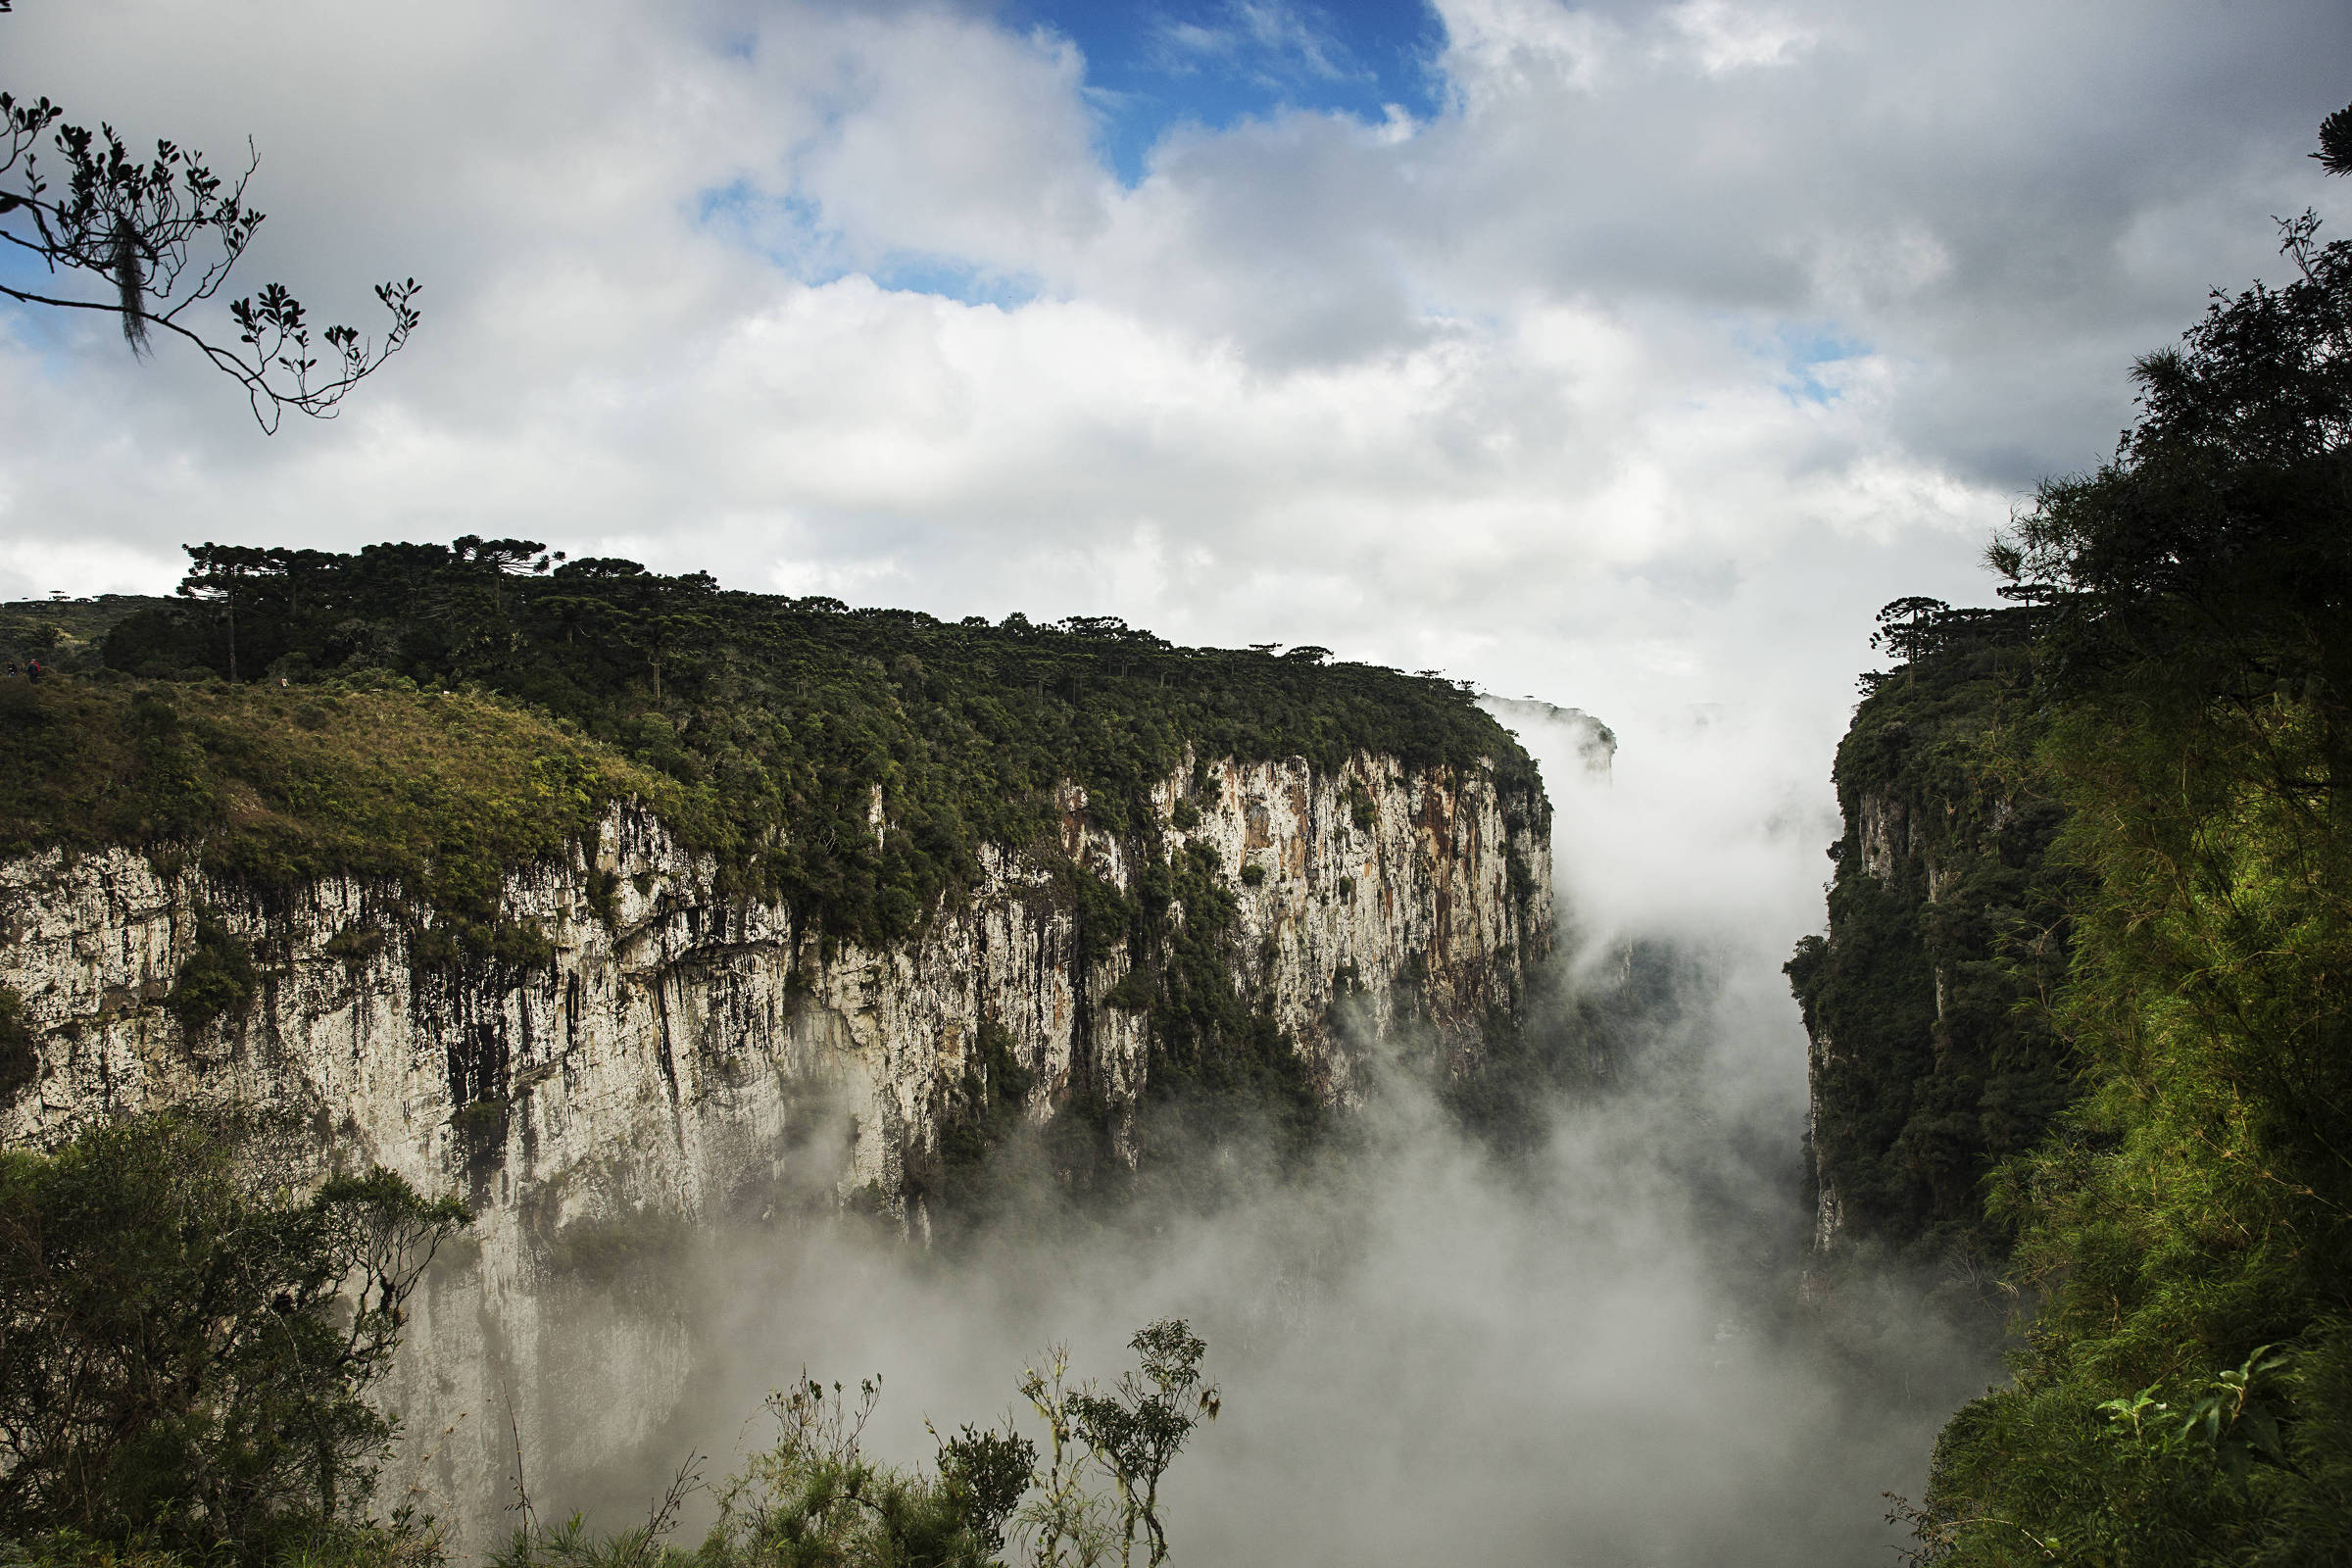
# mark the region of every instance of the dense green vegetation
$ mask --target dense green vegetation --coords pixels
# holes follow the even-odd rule
[[[2032,647],[2035,611],[1953,612],[1921,602],[1903,639],[1911,658],[1895,676],[1875,679],[1837,757],[1835,776],[1847,833],[1831,851],[1837,868],[1829,899],[1833,939],[1805,938],[1788,967],[1817,1052],[1812,1157],[1817,1180],[1835,1193],[1842,1220],[1837,1259],[1869,1269],[1893,1264],[1923,1270],[1967,1309],[1999,1311],[1992,1285],[2012,1242],[2008,1223],[1984,1209],[1982,1184],[1998,1162],[2034,1147],[2073,1090],[2066,1046],[2033,1003],[2062,977],[2067,950],[2069,874],[2046,852],[2065,813],[2017,759],[2037,722]]]
[[[454,1200],[427,1200],[382,1169],[315,1183],[270,1167],[268,1140],[220,1119],[171,1113],[96,1127],[54,1153],[0,1152],[0,1536],[67,1561],[131,1548],[230,1562],[270,1562],[293,1553],[388,1557],[411,1522],[377,1525],[366,1511],[395,1426],[368,1397],[397,1345],[403,1304],[439,1244],[468,1219]]]
[[[2012,1383],[1964,1407],[1943,1434],[1917,1525],[1922,1559],[1958,1564],[2314,1564],[2352,1561],[2352,243],[2319,244],[2309,217],[2285,226],[2298,280],[2217,300],[2180,347],[2138,364],[2143,413],[2110,464],[2049,484],[1989,556],[2014,596],[2039,603],[2030,675],[1954,728],[1958,745],[1990,754],[1988,805],[2026,789],[2064,813],[2045,862],[2060,869],[2069,956],[2061,982],[2037,996],[2030,959],[2007,971],[2031,1009],[2015,1038],[2042,1029],[2071,1071],[2071,1102],[2034,1148],[2000,1160],[1985,1190],[1985,1221],[2017,1237],[2008,1281],[2025,1306]],[[1827,949],[1800,955],[1796,978],[1820,1006],[1835,993],[1842,927]],[[1931,656],[1900,676],[1932,689],[1944,678]]]
[[[667,778],[690,839],[720,857],[741,889],[781,896],[835,937],[891,941],[922,925],[944,893],[970,884],[982,842],[1029,846],[1057,828],[1056,782],[1083,784],[1092,825],[1121,836],[1151,830],[1145,792],[1176,772],[1186,752],[1252,760],[1300,756],[1336,770],[1356,751],[1378,752],[1408,768],[1489,768],[1522,810],[1542,811],[1540,786],[1525,753],[1452,682],[1339,662],[1315,647],[1275,654],[1177,648],[1110,617],[946,624],[924,614],[720,590],[707,575],[662,576],[613,559],[560,562],[529,541],[465,539],[450,545],[374,545],[355,555],[207,545],[195,548],[180,600],[128,612],[105,638],[107,666],[156,683],[216,676],[237,691],[256,681],[477,692],[514,702]],[[878,835],[868,819],[879,787],[885,822]]]

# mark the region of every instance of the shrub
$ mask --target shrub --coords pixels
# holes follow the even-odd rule
[[[193,949],[178,970],[167,1004],[187,1037],[192,1038],[215,1020],[224,1016],[242,1017],[259,987],[260,979],[245,943],[231,935],[221,918],[209,912],[199,916]]]
[[[5,1097],[31,1080],[38,1068],[37,1047],[32,1031],[25,1018],[23,997],[13,988],[0,985],[0,1097]]]
[[[1102,1000],[1106,1005],[1129,1010],[1141,1011],[1151,1008],[1155,997],[1149,969],[1139,965],[1129,969],[1104,995]]]
[[[386,934],[377,926],[364,922],[353,922],[342,927],[321,946],[322,953],[355,967],[362,966],[376,956],[386,945]]]

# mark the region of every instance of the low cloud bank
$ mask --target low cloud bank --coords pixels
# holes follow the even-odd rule
[[[1548,1137],[1532,1156],[1501,1161],[1455,1125],[1400,1050],[1345,1149],[1290,1179],[1257,1178],[1247,1147],[1200,1152],[1242,1172],[1215,1207],[1000,1223],[964,1244],[924,1249],[881,1228],[823,1223],[720,1242],[662,1354],[692,1367],[682,1412],[643,1446],[642,1470],[533,1478],[542,1510],[582,1505],[619,1525],[689,1446],[711,1452],[720,1470],[765,1433],[760,1395],[800,1375],[886,1378],[869,1446],[906,1462],[928,1456],[924,1416],[945,1429],[1004,1414],[1020,1372],[1049,1343],[1067,1342],[1078,1373],[1107,1379],[1128,1363],[1123,1340],[1148,1320],[1182,1315],[1207,1340],[1225,1409],[1171,1472],[1168,1517],[1178,1559],[1198,1563],[1819,1564],[1885,1560],[1884,1491],[1916,1494],[1936,1427],[1992,1369],[1899,1290],[1828,1318],[1800,1305],[1802,1044],[1777,966],[1804,902],[1788,891],[1796,839],[1818,859],[1823,823],[1782,808],[1757,823],[1705,757],[1727,721],[1717,714],[1657,741],[1669,771],[1624,757],[1613,784],[1571,766],[1572,732],[1528,734],[1553,787],[1572,940],[1545,1028],[1575,1057],[1577,1090],[1546,1110]],[[597,1381],[583,1368],[579,1408],[591,1417]]]

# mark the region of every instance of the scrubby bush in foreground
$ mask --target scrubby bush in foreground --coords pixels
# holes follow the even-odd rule
[[[558,1526],[526,1518],[492,1568],[999,1568],[1008,1561],[1039,1568],[1159,1565],[1171,1554],[1159,1505],[1163,1477],[1194,1430],[1219,1412],[1220,1393],[1200,1374],[1205,1346],[1181,1319],[1152,1323],[1130,1340],[1140,1363],[1108,1387],[1068,1385],[1066,1352],[1056,1347],[1021,1379],[1020,1391],[1045,1428],[1046,1447],[1009,1429],[960,1428],[953,1437],[938,1434],[935,1467],[908,1469],[877,1460],[862,1450],[863,1434],[880,1398],[881,1379],[866,1379],[855,1393],[808,1378],[769,1396],[778,1439],[715,1491],[719,1518],[694,1550],[664,1543],[685,1493],[698,1485],[691,1462],[640,1526],[597,1534],[575,1513]]]
[[[391,1364],[407,1299],[438,1246],[469,1218],[455,1200],[428,1200],[384,1169],[310,1183],[270,1168],[251,1131],[221,1117],[172,1111],[97,1126],[53,1153],[0,1152],[0,1536],[38,1562],[128,1561],[159,1552],[256,1563],[298,1552],[341,1559],[389,1552],[396,1531],[373,1523],[368,1505],[397,1424],[366,1397]]]

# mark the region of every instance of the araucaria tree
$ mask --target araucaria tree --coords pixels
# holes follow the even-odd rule
[[[381,339],[340,323],[314,330],[304,304],[277,281],[226,305],[227,321],[207,323],[189,312],[219,295],[266,218],[246,198],[258,155],[231,178],[213,172],[201,153],[159,138],[152,159],[139,160],[110,123],[96,130],[65,122],[65,110],[44,96],[29,102],[0,91],[0,241],[37,262],[55,283],[37,288],[0,280],[0,297],[24,304],[115,315],[131,354],[145,356],[157,330],[182,339],[245,389],[259,424],[274,433],[287,410],[330,418],[347,393],[404,346],[418,322],[416,280],[386,281],[373,289],[390,319]]]

